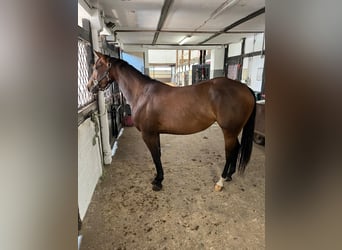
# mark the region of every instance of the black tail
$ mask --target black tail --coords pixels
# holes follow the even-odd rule
[[[254,134],[255,119],[256,113],[256,102],[255,102],[253,110],[248,120],[243,129],[241,141],[241,144],[239,156],[239,165],[238,170],[240,174],[244,173],[246,166],[249,162],[252,151]],[[254,102],[256,99],[253,91],[251,90],[252,93],[254,98]]]

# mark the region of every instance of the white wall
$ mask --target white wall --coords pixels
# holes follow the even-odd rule
[[[95,132],[94,124],[90,119],[86,119],[78,128],[78,202],[80,217],[83,220],[90,202],[97,183],[102,173],[102,153],[100,149],[101,142],[100,139],[96,139],[96,144],[92,146],[93,139]],[[90,21],[92,32],[93,46],[95,50],[100,51],[100,43],[98,33],[103,28],[103,20],[99,10],[89,8],[87,4],[84,0],[78,0],[79,17],[78,22],[79,26],[81,23],[81,19],[84,18]]]
[[[245,40],[245,53],[250,53],[254,51],[254,38],[255,40],[254,36],[249,36],[251,37],[247,37]]]
[[[93,138],[95,134],[95,129],[94,124],[89,118],[81,124],[78,128],[78,203],[80,216],[82,220],[83,220],[90,202],[97,183],[99,178],[102,174],[102,167],[101,156],[99,148],[99,142],[98,138],[95,145],[92,144]]]
[[[223,48],[219,48],[221,49],[212,49],[211,52],[211,68],[214,70],[218,69],[222,70],[224,65],[224,59],[225,49]]]
[[[251,88],[255,91],[260,92],[262,85],[262,78],[264,66],[264,56],[258,55],[253,57],[245,57],[243,60],[242,77],[241,81],[247,84]],[[263,49],[265,49],[264,37],[264,33],[258,33],[245,38],[245,48],[244,50],[245,54],[255,52],[259,52]],[[230,44],[228,53],[230,57],[240,55],[241,47],[242,43],[236,43],[234,44]]]
[[[88,11],[89,7],[88,9],[87,6],[83,5],[84,1],[79,1],[78,4],[78,26],[83,27],[82,23],[82,19],[86,19],[90,20],[91,16]]]
[[[223,73],[224,61],[224,56],[225,52],[223,51],[226,49],[222,48],[218,49],[218,48],[217,49],[213,49],[211,50],[211,54],[210,73],[210,78],[212,78],[216,77],[215,73],[217,74],[216,70],[217,71],[219,71]],[[219,75],[222,76],[224,75]]]
[[[236,43],[229,44],[228,55],[228,57],[231,57],[241,55],[241,51],[242,43],[240,42]]]
[[[260,34],[256,34],[255,37],[254,51],[260,51],[265,48],[262,47],[265,47],[264,40],[264,34],[262,33]]]
[[[248,60],[248,73],[249,80],[247,83],[247,85],[253,89],[254,91],[261,92],[262,82],[262,77],[264,66],[264,57],[258,56],[253,56],[255,57],[246,58],[244,59]]]
[[[148,50],[148,56],[149,64],[175,64],[176,62],[176,50]]]
[[[262,33],[258,33],[260,34],[257,34],[247,37],[245,41],[245,53],[249,53],[253,52],[260,51],[263,49],[264,43],[263,38],[264,40],[264,34]]]

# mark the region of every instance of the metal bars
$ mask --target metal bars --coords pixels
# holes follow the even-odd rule
[[[90,70],[89,59],[88,61],[89,56],[88,53],[90,45],[89,43],[80,39],[78,41],[78,109],[79,109],[85,106],[90,103],[94,100],[94,96],[87,90],[86,85],[88,81],[90,75],[89,68]]]

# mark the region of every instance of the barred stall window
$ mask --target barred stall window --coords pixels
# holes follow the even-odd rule
[[[79,109],[85,106],[90,103],[94,100],[94,98],[93,94],[89,93],[86,87],[91,72],[89,72],[90,67],[88,58],[91,57],[87,54],[89,53],[90,44],[87,42],[79,39],[78,42],[78,107]]]

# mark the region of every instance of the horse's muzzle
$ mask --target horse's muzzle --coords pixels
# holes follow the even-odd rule
[[[96,87],[92,77],[91,77],[88,82],[86,86],[87,90],[92,93],[94,93],[96,90],[95,86]]]

